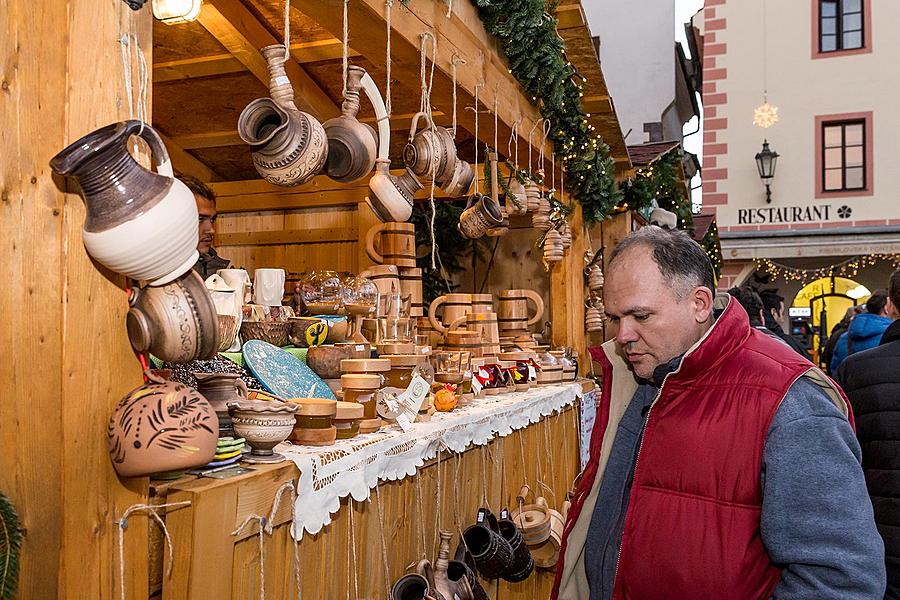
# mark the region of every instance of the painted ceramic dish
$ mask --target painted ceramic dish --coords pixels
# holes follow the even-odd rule
[[[328,385],[307,365],[289,353],[275,346],[259,340],[250,340],[243,345],[243,353],[246,366],[260,382],[265,390],[283,398],[303,398],[310,397],[336,399]]]

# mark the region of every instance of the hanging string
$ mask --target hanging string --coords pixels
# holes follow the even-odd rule
[[[443,529],[442,511],[441,502],[442,493],[441,486],[442,477],[441,470],[441,459],[442,449],[439,445],[437,455],[437,487],[436,508],[435,529],[433,543],[433,548],[438,548],[438,532]]]
[[[285,481],[279,488],[276,493],[267,521],[265,529],[267,534],[271,536],[274,532],[274,528],[277,513],[280,507],[281,497],[285,491],[290,491],[291,504],[292,508],[296,502],[296,492],[293,481]],[[293,547],[293,562],[295,581],[297,593],[297,600],[301,600],[302,594],[301,575],[299,555],[299,542],[293,539],[289,532],[289,537]]]
[[[420,50],[420,64],[421,86],[420,111],[425,113],[432,134],[430,138],[432,147],[431,158],[431,182],[429,196],[429,204],[431,211],[430,225],[431,245],[431,267],[434,271],[437,267],[436,259],[437,249],[435,234],[436,211],[435,198],[435,183],[439,149],[437,137],[434,133],[435,129],[432,112],[431,97],[436,58],[436,46],[437,42],[435,36],[426,31],[420,34],[421,45]],[[426,41],[430,36],[432,43],[432,58],[430,74],[426,83],[426,72],[427,50]]]
[[[344,0],[343,5],[343,34],[342,57],[343,83],[342,97],[346,97],[347,93],[349,60],[349,44],[348,9],[349,0]]]
[[[124,33],[120,39],[120,52],[123,70],[123,81],[128,109],[129,119],[136,119],[140,122],[139,137],[143,132],[144,126],[149,119],[147,107],[149,90],[149,70],[144,53],[136,35],[133,31],[129,33]],[[134,95],[134,62],[137,62],[137,82],[138,90],[136,101]],[[135,140],[135,154],[139,153],[139,148]]]
[[[446,0],[448,5],[447,13],[446,14],[446,18],[450,18],[452,14],[453,4],[453,0]]]
[[[474,87],[474,108],[470,107],[465,107],[468,109],[474,111],[474,138],[474,150],[475,172],[476,177],[475,184],[475,190],[477,194],[480,189],[483,193],[483,187],[479,189],[480,176],[480,172],[478,160],[478,147],[479,143],[478,130],[479,121],[478,98],[478,89],[484,85],[484,83],[479,81]]]
[[[285,52],[284,54],[283,63],[287,62],[290,58],[290,16],[291,0],[285,0],[284,17],[284,48]]]
[[[487,465],[486,461],[487,455],[487,443],[481,447],[482,449],[481,455],[482,461],[482,470],[483,488],[482,493],[483,505],[489,509],[492,509],[488,499],[487,472]]]
[[[452,86],[452,134],[455,139],[457,128],[457,65],[466,63],[465,59],[462,58],[454,54],[454,55],[451,61]]]
[[[393,4],[393,0],[386,0],[386,100],[385,105],[388,118],[392,115],[391,89],[391,42],[392,32],[391,17]]]
[[[150,518],[154,520],[161,529],[164,536],[164,544],[168,551],[168,561],[165,572],[165,578],[170,579],[174,560],[173,547],[171,537],[164,521],[158,513],[157,509],[168,508],[180,508],[192,505],[190,501],[184,501],[157,505],[139,504],[131,505],[115,523],[118,529],[118,551],[120,600],[125,600],[126,596],[125,587],[125,570],[124,537],[128,519],[134,512],[145,511]]]
[[[415,494],[418,512],[419,515],[424,515],[421,493],[420,478],[421,469],[417,469],[415,476]],[[423,559],[427,558],[426,551],[426,536],[424,527],[419,527],[420,535],[421,555]]]
[[[542,119],[542,123],[543,135],[541,142],[540,157],[540,170],[543,174],[544,170],[544,164],[545,153],[544,151],[547,137],[549,133],[550,127],[550,122],[546,119]]]
[[[529,153],[529,170],[533,169],[532,157],[533,141],[533,134],[535,129],[541,124],[541,120],[536,120],[529,133],[529,145],[528,149]],[[540,153],[541,159],[540,157],[541,164],[543,160],[543,148],[540,148]],[[540,176],[539,172],[537,176]],[[539,165],[539,170],[541,168]]]
[[[382,553],[384,571],[385,595],[386,599],[390,597],[390,573],[389,558],[387,550],[384,532],[384,522],[382,508],[382,503],[380,493],[380,483],[375,486],[376,492],[376,504],[379,522],[379,530]]]
[[[257,521],[259,526],[258,534],[259,550],[259,575],[260,579],[259,600],[265,600],[265,576],[264,567],[265,561],[264,538],[264,532],[266,525],[266,517],[255,514],[250,514],[244,520],[238,528],[231,532],[232,537],[240,535],[245,528],[253,521]]]
[[[557,475],[554,464],[554,457],[553,459],[554,452],[550,434],[550,418],[548,415],[544,420],[545,425],[544,430],[545,438],[545,442],[549,463],[549,474],[551,484],[550,491],[554,501],[556,505],[557,499],[555,492],[555,485],[553,485],[555,479]]]
[[[464,546],[465,542],[461,525],[462,521],[460,515],[459,498],[460,464],[460,453],[456,452],[455,455],[456,464],[454,477],[453,494],[453,500],[455,527]]]

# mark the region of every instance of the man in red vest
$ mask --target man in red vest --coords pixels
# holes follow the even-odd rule
[[[602,396],[592,437],[589,463],[581,475],[565,529],[552,599],[557,600],[766,600],[770,598],[856,600],[882,598],[885,586],[884,547],[876,530],[846,397],[828,377],[782,342],[750,326],[746,311],[730,298],[720,315],[714,311],[714,280],[711,264],[704,251],[684,233],[650,226],[631,234],[613,250],[606,275],[603,303],[617,337],[604,345]]]

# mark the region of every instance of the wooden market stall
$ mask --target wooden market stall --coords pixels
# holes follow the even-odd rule
[[[0,366],[5,401],[0,406],[0,437],[8,450],[0,461],[0,487],[18,511],[24,533],[19,586],[21,598],[257,598],[263,572],[266,598],[294,598],[290,502],[285,496],[267,535],[253,522],[234,535],[248,515],[268,516],[280,485],[301,475],[293,461],[265,467],[233,479],[187,478],[152,485],[147,477],[121,478],[112,470],[106,445],[108,416],[126,391],[140,384],[140,370],[124,331],[128,280],[88,258],[80,234],[86,211],[74,185],[50,173],[49,158],[79,137],[109,123],[142,116],[161,133],[176,171],[209,183],[218,196],[219,218],[214,246],[237,267],[284,267],[290,283],[305,272],[323,269],[358,273],[373,263],[365,250],[366,232],[379,221],[366,203],[367,181],[343,184],[321,175],[295,188],[276,187],[260,178],[235,127],[242,109],[253,99],[268,96],[269,73],[258,49],[282,41],[283,0],[204,0],[197,20],[169,26],[151,18],[150,6],[134,12],[120,0],[9,0],[0,6],[4,42],[0,47],[0,135],[0,201],[4,304],[17,309],[0,334],[6,352]],[[436,125],[455,125],[459,157],[481,170],[485,145],[495,147],[505,161],[515,146],[520,167],[560,184],[559,199],[572,203],[572,244],[562,261],[543,267],[529,215],[510,218],[510,233],[495,244],[493,262],[479,261],[455,281],[462,291],[497,292],[511,287],[535,289],[545,300],[553,345],[586,348],[584,256],[630,228],[618,216],[607,233],[584,222],[578,198],[569,195],[561,160],[552,161],[553,145],[542,133],[540,99],[529,97],[514,75],[500,41],[487,32],[477,9],[469,0],[389,2],[382,0],[292,0],[290,60],[285,65],[299,107],[322,121],[341,113],[344,6],[348,10],[349,63],[364,67],[382,90],[391,70],[391,168],[398,174],[411,119],[419,109],[422,32],[430,32],[437,43],[425,66],[434,68],[430,104]],[[303,598],[377,598],[424,553],[433,560],[438,528],[456,530],[473,521],[478,506],[513,507],[522,482],[540,489],[559,509],[580,466],[577,401],[532,424],[462,452],[441,449],[414,476],[377,484],[368,503],[343,500],[331,523],[316,534],[304,534],[299,549]],[[555,14],[569,60],[582,79],[582,103],[592,132],[607,143],[617,176],[632,167],[580,2],[562,0]],[[500,583],[487,588],[492,598],[546,598],[553,572],[545,569],[521,584]],[[173,563],[148,512],[141,507],[123,524],[121,517],[128,507],[185,501],[192,504],[160,511],[172,536]],[[373,109],[363,101],[359,120],[376,125]],[[592,383],[583,382],[576,394],[592,402]],[[141,85],[142,60],[152,84]],[[418,202],[428,202],[428,188],[415,194]],[[438,188],[435,201],[449,201]],[[390,64],[385,60],[390,29]]]

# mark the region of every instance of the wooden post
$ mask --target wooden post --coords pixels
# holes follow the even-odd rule
[[[551,274],[551,311],[553,328],[552,333],[554,346],[571,346],[582,357],[586,355],[585,331],[585,308],[584,304],[586,292],[583,274],[584,262],[584,255],[587,245],[584,229],[581,205],[576,202],[574,213],[571,218],[570,225],[572,232],[572,245],[566,252],[562,261],[553,266]],[[587,372],[583,367],[588,364],[586,360],[581,360],[582,373]]]
[[[147,478],[122,481],[116,477],[105,446],[108,415],[124,393],[141,383],[140,368],[129,346],[123,322],[127,306],[123,277],[99,270],[88,257],[80,239],[85,210],[77,194],[61,192],[65,184],[52,178],[48,160],[65,146],[93,129],[128,117],[119,40],[130,29],[138,36],[148,64],[152,64],[151,17],[148,9],[133,14],[121,0],[5,0],[0,3],[0,143],[5,160],[0,161],[0,271],[4,274],[0,297],[9,317],[0,331],[4,357],[0,364],[0,436],[7,451],[0,458],[0,488],[16,506],[25,529],[18,598],[117,598],[119,581],[116,520],[129,505],[147,502]],[[147,518],[137,514],[130,519],[124,539],[126,596],[130,598],[147,598]]]

